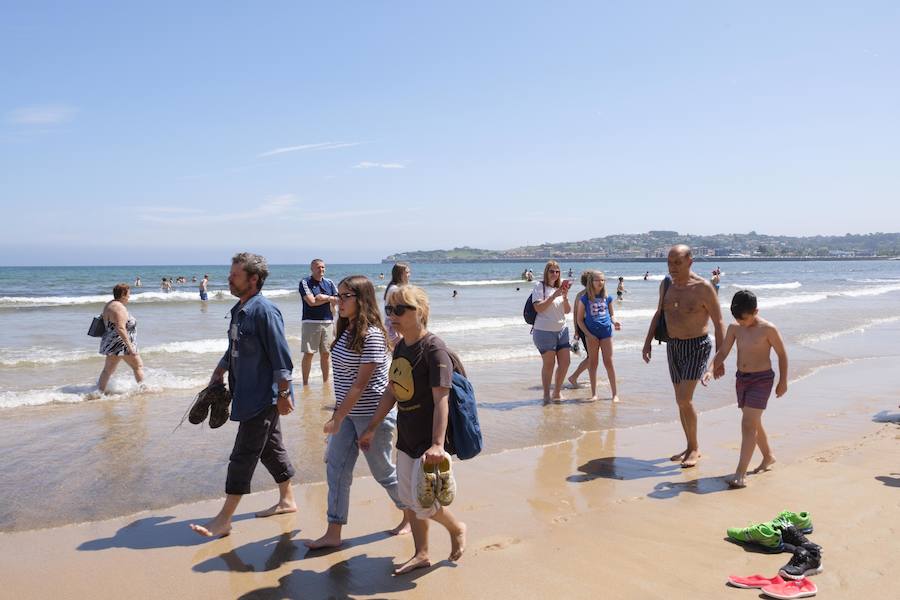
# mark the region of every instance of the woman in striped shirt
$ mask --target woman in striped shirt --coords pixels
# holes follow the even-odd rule
[[[326,452],[328,495],[328,527],[323,537],[305,544],[312,549],[339,546],[342,542],[341,531],[348,518],[350,489],[355,465],[359,454],[358,439],[369,423],[388,384],[389,344],[372,283],[364,275],[353,275],[342,280],[338,287],[338,318],[335,339],[331,347],[333,377],[336,405],[332,418],[324,424],[324,432],[330,436]],[[391,460],[393,436],[396,429],[396,410],[392,410],[380,425],[365,456],[373,477],[383,486],[398,509],[404,510],[399,498],[396,469]],[[405,515],[399,525],[389,532],[394,535],[409,532],[409,524]]]

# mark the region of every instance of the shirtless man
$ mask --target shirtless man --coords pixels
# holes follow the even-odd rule
[[[711,284],[691,270],[693,262],[691,250],[687,245],[675,245],[668,252],[668,267],[672,283],[667,288],[665,280],[661,283],[658,306],[650,325],[642,352],[644,361],[650,363],[654,335],[660,315],[664,314],[669,337],[667,344],[667,355],[670,375],[673,385],[680,418],[686,439],[686,450],[671,457],[671,461],[680,461],[683,468],[694,467],[701,456],[698,443],[698,417],[692,403],[694,391],[699,380],[703,377],[712,349],[708,334],[708,321],[713,320],[716,352],[723,342],[723,319],[717,295]]]

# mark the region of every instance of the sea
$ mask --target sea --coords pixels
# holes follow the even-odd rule
[[[123,515],[221,496],[235,424],[213,430],[182,419],[226,348],[229,311],[235,300],[227,289],[228,264],[150,266],[0,268],[0,484],[0,532],[39,528]],[[540,382],[541,361],[522,316],[523,305],[534,284],[520,279],[525,268],[541,277],[543,262],[412,264],[411,282],[426,289],[431,303],[430,329],[460,355],[476,390],[487,454],[559,442],[593,431],[640,427],[677,418],[662,345],[655,345],[650,365],[641,360],[641,347],[654,311],[665,262],[562,263],[576,284],[584,268],[603,270],[611,283],[623,276],[627,293],[613,308],[623,327],[613,340],[621,403],[611,404],[604,369],[600,366],[600,401],[591,402],[587,387],[565,390],[563,402],[543,404]],[[741,288],[757,293],[761,315],[781,328],[790,359],[790,380],[813,376],[823,368],[866,357],[866,336],[883,330],[900,335],[900,261],[748,262],[723,262],[720,298],[727,325],[731,295]],[[282,311],[294,360],[297,410],[282,421],[284,436],[297,471],[296,482],[324,482],[322,425],[330,415],[334,401],[331,387],[322,383],[317,357],[309,387],[299,385],[300,279],[310,273],[307,265],[273,265],[263,291]],[[137,341],[146,369],[146,383],[138,387],[128,366],[121,364],[105,395],[97,392],[96,381],[105,359],[98,353],[98,339],[85,335],[91,320],[101,311],[116,282],[132,284],[138,276],[144,285],[133,289],[129,310],[137,321]],[[728,378],[696,392],[695,404],[702,413],[734,404],[731,356]],[[369,276],[382,294],[391,266],[383,264],[328,264],[326,276],[336,281],[353,273]],[[209,302],[200,302],[197,286],[204,273],[210,276]],[[254,478],[254,489],[264,490],[274,485],[261,467]],[[159,289],[162,277],[187,279],[167,293]],[[694,269],[707,278],[716,263],[697,262]],[[672,439],[673,451],[682,449],[683,440]],[[359,461],[357,475],[367,475],[364,461]]]

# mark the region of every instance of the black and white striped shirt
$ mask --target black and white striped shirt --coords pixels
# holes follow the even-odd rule
[[[376,363],[377,365],[364,391],[350,412],[350,416],[369,416],[373,415],[388,384],[388,370],[390,357],[387,353],[387,347],[384,335],[376,326],[369,326],[361,354],[353,352],[348,346],[351,340],[351,332],[345,329],[331,353],[336,408],[340,406],[356,379],[361,363]]]

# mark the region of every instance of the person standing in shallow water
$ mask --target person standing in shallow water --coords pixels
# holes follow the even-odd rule
[[[279,501],[272,507],[255,515],[261,517],[297,511],[291,484],[294,470],[283,444],[279,417],[294,411],[291,384],[293,368],[281,313],[275,305],[260,293],[268,274],[267,261],[260,255],[240,252],[233,257],[228,280],[230,292],[240,300],[231,310],[228,348],[210,378],[210,384],[221,384],[227,371],[232,400],[230,419],[239,423],[234,445],[229,461],[225,486],[226,499],[219,513],[205,525],[190,524],[191,529],[205,537],[218,537],[230,534],[232,517],[243,496],[251,492],[251,479],[258,462],[262,462],[278,485]]]
[[[101,393],[105,392],[109,381],[120,361],[124,361],[133,369],[135,380],[139,385],[144,379],[143,363],[137,349],[136,340],[136,322],[127,309],[127,305],[130,300],[130,287],[124,283],[119,283],[113,289],[114,299],[108,302],[101,313],[106,329],[100,341],[99,353],[105,356],[106,360],[98,382],[98,388]]]
[[[570,342],[568,329],[564,316],[572,312],[568,297],[569,281],[561,279],[560,265],[554,260],[546,262],[541,282],[536,283],[532,291],[532,302],[537,314],[532,331],[533,343],[541,355],[542,361],[541,376],[544,402],[562,399],[561,388],[570,364]],[[551,381],[555,382],[553,395],[550,394]]]
[[[305,543],[311,549],[340,546],[342,542],[342,528],[348,521],[350,492],[354,469],[359,453],[359,437],[368,425],[388,385],[389,346],[372,283],[365,276],[355,275],[343,279],[338,286],[338,317],[336,338],[331,348],[336,406],[332,417],[324,424],[324,433],[330,436],[326,451],[326,471],[328,487],[327,530],[322,537]],[[393,503],[402,511],[406,508],[399,497],[396,467],[391,461],[391,448],[396,425],[396,410],[391,410],[377,428],[365,456],[372,475],[385,490]],[[410,528],[405,512],[400,524],[388,532],[394,535],[408,533]]]
[[[658,306],[649,327],[642,353],[645,362],[650,363],[654,335],[660,316],[664,314],[669,337],[667,344],[667,357],[670,375],[686,440],[686,450],[670,457],[672,461],[680,462],[682,467],[695,467],[701,456],[698,439],[698,418],[692,402],[697,383],[704,376],[712,348],[708,334],[708,324],[711,319],[714,327],[716,352],[722,344],[724,324],[717,296],[710,283],[691,270],[693,262],[691,248],[685,245],[675,245],[668,252],[668,268],[672,283],[667,286],[666,278],[660,284]]]

